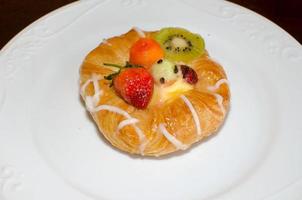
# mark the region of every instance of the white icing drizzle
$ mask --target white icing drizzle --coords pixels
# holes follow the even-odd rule
[[[106,110],[117,113],[121,115],[122,115],[128,119],[132,118],[127,112],[119,108],[114,106],[108,105],[102,104],[104,105],[100,105],[96,107],[95,107],[91,110],[89,111],[92,112],[98,112],[102,110]]]
[[[213,94],[215,97],[218,104],[220,108],[222,113],[224,114],[222,115],[225,115],[225,111],[226,112],[224,107],[223,104],[223,97],[220,95],[216,93],[213,93]]]
[[[210,86],[209,85],[208,90],[214,93],[211,93],[214,95],[223,115],[225,115],[226,111],[223,105],[223,97],[219,94],[213,92],[216,91],[222,84],[226,84],[228,85],[229,83],[227,79],[220,79],[219,82],[218,80],[214,86]]]
[[[99,97],[103,95],[103,91],[101,90],[100,90],[96,92],[92,99],[93,100],[93,104],[95,107],[98,103],[100,99],[101,98]]]
[[[136,27],[132,28],[136,31],[139,36],[143,38],[146,37],[144,32],[140,29]]]
[[[214,86],[210,86],[209,85],[208,90],[213,91],[217,91],[215,90],[219,89],[219,87],[223,84],[229,84],[228,80],[226,79],[220,79],[219,82],[218,80]]]
[[[93,97],[93,103],[95,107],[98,103],[100,99],[100,97],[103,93],[103,91],[99,89],[99,85],[98,81],[102,79],[101,77],[95,74],[92,74],[92,80],[95,92],[94,96]]]
[[[85,103],[88,111],[92,112],[92,110],[93,110],[95,106],[94,105],[93,97],[91,96],[86,96],[85,99]]]
[[[93,83],[94,89],[95,91],[99,91],[100,90],[99,86],[98,81],[102,79],[101,76],[94,74],[92,74],[92,79],[91,79]]]
[[[121,122],[120,123],[117,128],[117,132],[120,130],[124,127],[128,125],[134,124],[138,122],[139,122],[139,120],[135,118],[132,118],[124,120]]]
[[[81,93],[84,97],[85,94],[85,91],[87,87],[92,81],[93,80],[89,79],[82,85],[81,89]]]
[[[146,139],[145,135],[141,129],[134,124],[133,125],[133,126],[135,130],[138,135],[139,139],[141,143],[139,147],[139,152],[140,150],[141,155],[144,155],[144,150],[146,145],[148,141]]]
[[[187,149],[188,146],[184,144],[180,141],[167,131],[167,129],[166,129],[164,124],[162,123],[160,124],[159,125],[159,129],[164,136],[165,136],[167,140],[173,144],[177,149],[181,149],[183,150]]]
[[[195,109],[192,104],[189,100],[188,98],[183,95],[180,96],[184,102],[188,107],[190,110],[192,114],[193,120],[194,120],[197,132],[197,135],[201,135],[202,134],[202,130],[201,129],[199,117]]]
[[[111,42],[110,44],[106,39],[103,39],[102,43],[108,45],[108,46],[112,46]]]
[[[98,103],[103,92],[104,91],[100,90],[98,81],[101,80],[101,77],[95,74],[92,74],[92,78],[86,81],[83,85],[81,89],[83,96],[85,93],[86,87],[92,82],[94,87],[95,93],[93,96],[88,96],[84,97],[86,105],[88,111],[92,113],[97,112],[103,110],[105,110],[117,113],[124,116],[127,120],[124,120],[119,124],[117,129],[119,130],[125,126],[128,125],[132,124],[139,138],[141,145],[140,143],[139,150],[140,152],[143,156],[143,152],[146,145],[146,138],[143,132],[140,128],[135,125],[139,120],[135,118],[132,118],[129,113],[115,106],[109,105],[101,105],[97,106]]]

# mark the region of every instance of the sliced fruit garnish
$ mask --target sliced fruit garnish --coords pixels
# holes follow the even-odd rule
[[[187,83],[192,84],[196,84],[198,81],[198,76],[194,69],[186,65],[182,65],[180,66],[183,77],[183,78]]]
[[[176,80],[179,76],[179,71],[178,66],[171,62],[165,59],[159,59],[156,64],[152,65],[151,70],[152,75],[154,79],[155,83],[165,85],[170,85],[176,81]]]
[[[149,38],[141,38],[133,44],[133,45],[130,49],[130,58],[129,62],[132,64],[144,66],[146,68],[148,68],[152,66],[155,62],[164,57],[164,52],[159,43],[154,40],[155,39]]]
[[[111,80],[114,88],[117,94],[121,97],[128,103],[139,109],[143,109],[147,107],[152,97],[154,84],[153,78],[149,72],[145,68],[141,67],[134,67],[131,65],[126,65],[126,67],[122,68],[117,72],[104,78],[108,80]],[[112,64],[106,64],[112,66]]]
[[[203,38],[198,34],[196,34],[192,33],[185,29],[181,28],[163,28],[154,36],[155,40],[160,43],[165,52],[165,58],[166,58],[172,61],[178,61],[189,62],[201,55],[205,52],[205,44]]]
[[[136,68],[143,67],[139,65],[135,65],[128,63],[130,62],[126,62],[126,65],[124,66],[116,64],[110,63],[103,63],[104,66],[108,66],[118,68],[118,71],[115,72],[106,76],[104,76],[104,79],[109,80],[113,80],[114,77],[118,75],[121,71],[122,69],[129,68]],[[111,86],[114,84],[112,83],[110,86]]]

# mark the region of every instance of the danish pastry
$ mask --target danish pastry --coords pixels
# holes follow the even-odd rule
[[[216,132],[223,122],[229,109],[230,99],[230,92],[227,77],[222,67],[216,62],[212,60],[206,50],[203,38],[199,35],[181,28],[164,28],[158,31],[149,32],[134,28],[124,34],[105,40],[87,55],[80,68],[80,94],[85,103],[86,108],[97,125],[99,130],[110,143],[117,148],[126,152],[148,156],[160,156],[189,148],[192,144],[201,140]]]

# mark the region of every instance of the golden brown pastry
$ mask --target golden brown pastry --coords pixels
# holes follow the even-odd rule
[[[189,148],[192,144],[215,133],[223,122],[229,109],[230,99],[230,92],[226,75],[222,67],[211,59],[205,50],[189,58],[185,56],[183,62],[180,56],[171,56],[166,50],[174,48],[175,53],[180,47],[184,51],[190,51],[190,41],[172,36],[167,38],[171,45],[167,47],[167,42],[163,42],[159,45],[164,49],[163,58],[154,63],[148,63],[143,70],[148,71],[154,79],[148,85],[153,84],[150,99],[142,109],[126,99],[111,81],[107,80],[109,75],[120,70],[112,65],[125,66],[129,63],[131,50],[136,42],[142,38],[154,38],[158,40],[159,31],[151,32],[144,32],[138,29],[133,29],[125,34],[105,40],[87,55],[80,69],[80,93],[88,110],[96,123],[100,131],[111,144],[119,149],[130,153],[151,156],[158,156]],[[173,64],[175,74],[168,74],[159,66],[164,60],[167,66]],[[157,76],[162,73],[167,74],[165,78]],[[165,61],[166,56],[174,62]],[[136,59],[142,59],[141,55]],[[119,84],[124,83],[120,80]]]

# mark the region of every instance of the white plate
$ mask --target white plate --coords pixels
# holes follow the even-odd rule
[[[242,200],[297,200],[302,198],[302,106],[302,54],[301,45],[284,31],[266,19],[248,10],[228,2],[208,0],[202,1],[192,0],[174,1],[120,0],[115,1],[97,0],[87,0],[73,3],[55,11],[39,20],[20,33],[2,49],[0,59],[0,199],[13,200],[47,200],[62,199],[85,200],[91,199],[106,200]],[[228,75],[231,85],[232,96],[231,109],[225,124],[218,135],[185,152],[162,158],[154,159],[130,156],[114,149],[100,136],[81,103],[78,92],[79,67],[85,55],[105,38],[127,32],[133,25],[149,31],[167,26],[178,26],[187,28],[204,36],[207,48],[211,55],[223,65]]]

